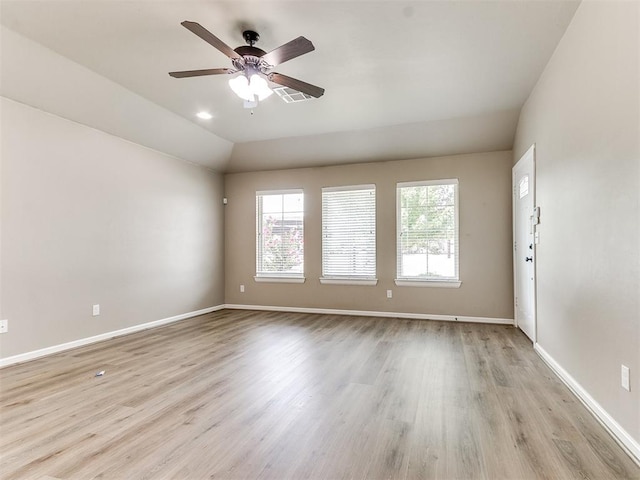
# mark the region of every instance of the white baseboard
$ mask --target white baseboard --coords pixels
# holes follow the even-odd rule
[[[576,396],[613,437],[616,441],[630,456],[640,467],[640,443],[636,440],[620,425],[613,418],[556,360],[536,342],[534,349],[543,360],[554,372],[560,379]]]
[[[292,307],[260,306],[252,305],[225,304],[212,307],[121,329],[37,350],[0,359],[0,368],[31,360],[86,345],[136,332],[224,309],[236,309],[326,314],[385,317],[415,319],[502,324],[514,325],[514,320],[508,319],[447,315],[437,315],[406,313],[347,310]]]
[[[49,347],[9,357],[0,358],[0,368],[19,363],[71,349],[109,339],[163,325],[220,310],[224,308],[224,305],[220,305],[161,319],[141,324],[114,331],[104,333],[90,337],[76,340],[62,344]]]
[[[232,309],[272,311],[276,311],[298,313],[330,314],[335,315],[367,316],[427,320],[436,320],[460,322],[499,324],[514,325],[514,320],[500,318],[467,316],[445,315],[414,313],[370,311],[331,309],[317,308],[295,307],[269,306],[230,304],[225,304],[223,308]]]

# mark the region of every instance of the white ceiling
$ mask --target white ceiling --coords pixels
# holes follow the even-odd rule
[[[3,42],[3,95],[225,172],[452,154],[511,148],[519,111],[576,11],[578,1],[458,1],[238,1],[88,0],[1,1],[1,23],[12,31],[66,58],[66,71],[85,66],[96,83],[98,75],[120,90],[121,112],[69,111],[69,93],[56,92],[48,77],[57,75],[36,66],[5,62],[9,41]],[[259,47],[268,51],[302,34],[313,42],[317,50],[278,66],[275,70],[327,89],[323,98],[288,105],[274,95],[259,105],[252,114],[229,89],[226,75],[179,79],[168,77],[170,71],[232,66],[228,58],[180,25],[184,19],[198,22],[232,47],[243,44],[241,31],[249,26],[260,33]],[[160,125],[180,125],[192,145],[162,147]],[[194,113],[205,109],[215,117],[208,121],[198,120]],[[125,116],[148,121],[134,121],[129,129]],[[43,98],[42,91],[49,91],[50,99]],[[27,92],[29,81],[38,83]]]

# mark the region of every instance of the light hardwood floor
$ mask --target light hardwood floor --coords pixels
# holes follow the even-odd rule
[[[530,342],[514,327],[381,318],[235,311],[222,311],[115,339],[0,370],[0,470],[2,479],[203,479],[207,478],[314,479],[366,478],[371,479],[601,479],[640,478],[640,470],[533,352]]]

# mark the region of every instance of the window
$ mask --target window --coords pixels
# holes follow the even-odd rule
[[[529,179],[528,175],[524,175],[521,179],[519,183],[519,198],[521,199],[527,195],[529,191]]]
[[[277,281],[300,282],[304,281],[303,271],[304,259],[304,233],[303,229],[304,201],[302,190],[286,190],[282,191],[260,191],[256,193],[256,210],[257,214],[256,223],[256,281]]]
[[[375,185],[360,185],[356,186],[323,188],[322,193],[322,274],[321,283],[364,284],[376,285],[376,206]]]
[[[396,284],[401,285],[436,286],[460,287],[459,277],[458,226],[458,179],[445,180],[401,183],[397,184],[397,277]]]

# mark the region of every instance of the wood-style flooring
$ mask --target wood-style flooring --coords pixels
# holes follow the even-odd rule
[[[400,319],[225,310],[62,353],[0,370],[0,478],[5,479],[330,479],[605,479],[640,478],[640,470],[540,359],[525,336],[514,327]]]

